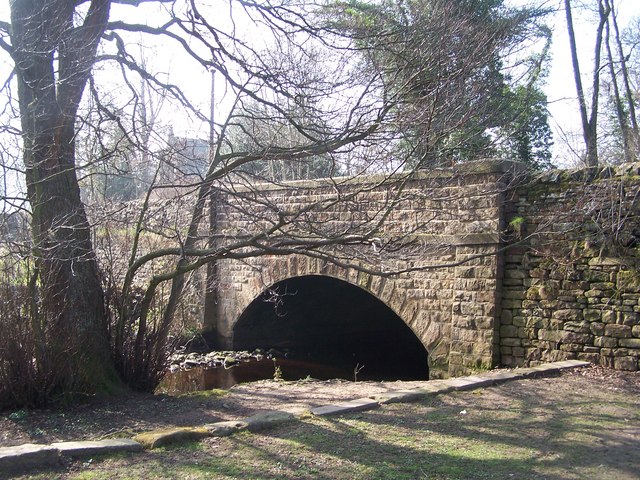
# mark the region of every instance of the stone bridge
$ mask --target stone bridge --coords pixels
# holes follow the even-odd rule
[[[601,234],[611,226],[601,220],[619,212],[619,231],[632,231],[637,225],[638,165],[571,172],[551,172],[531,179],[512,163],[486,161],[384,181],[378,176],[340,181],[316,180],[267,187],[238,196],[223,195],[213,216],[215,236],[239,237],[255,230],[267,211],[276,221],[278,212],[302,212],[309,204],[322,206],[298,216],[289,227],[330,237],[332,232],[350,232],[376,225],[376,236],[353,245],[334,245],[335,262],[322,255],[274,254],[218,262],[210,271],[211,288],[205,301],[204,328],[224,348],[246,349],[266,346],[320,348],[328,344],[353,349],[358,345],[371,352],[370,362],[389,345],[403,345],[392,354],[407,357],[432,378],[453,376],[503,365],[527,365],[548,360],[578,358],[630,370],[637,370],[640,353],[640,279],[636,276],[637,258],[633,236],[616,252]]]

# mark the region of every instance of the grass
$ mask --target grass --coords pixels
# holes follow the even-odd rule
[[[39,479],[267,479],[545,479],[625,479],[640,478],[640,467],[638,463],[640,412],[637,392],[603,388],[575,389],[576,384],[563,389],[560,379],[530,380],[472,392],[462,392],[434,397],[418,403],[388,405],[376,410],[339,417],[326,418],[310,417],[299,423],[286,425],[265,434],[243,433],[225,438],[218,438],[150,451],[142,454],[106,457],[89,463],[75,463],[68,470],[56,473],[48,472],[22,478]]]

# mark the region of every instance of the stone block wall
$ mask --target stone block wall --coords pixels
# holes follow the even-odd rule
[[[332,232],[357,231],[362,226],[367,229],[382,215],[386,215],[385,221],[376,232],[379,241],[399,246],[379,253],[374,245],[332,246],[330,252],[342,265],[300,254],[251,256],[241,260],[222,260],[217,263],[216,303],[207,319],[207,327],[224,347],[233,346],[233,327],[247,306],[267,288],[282,280],[302,275],[326,275],[347,281],[362,288],[383,302],[403,319],[425,346],[429,354],[430,375],[434,378],[462,374],[495,366],[499,357],[498,331],[500,267],[499,243],[503,222],[504,192],[511,165],[483,162],[467,166],[461,171],[426,172],[407,179],[401,177],[383,182],[375,177],[335,184],[329,181],[300,182],[222,197],[216,212],[217,236],[231,239],[249,235],[259,230],[265,221],[277,222],[277,212],[306,212],[268,238],[272,242],[280,235],[320,234],[329,237]],[[380,277],[363,272],[360,268],[412,271],[388,277]],[[438,268],[419,269],[431,265]]]
[[[501,364],[508,366],[534,365],[541,362],[569,359],[578,359],[613,368],[634,371],[640,369],[640,164],[578,171],[559,171],[549,172],[521,185],[512,196],[507,221],[511,224],[512,246],[505,255],[499,335]]]
[[[390,182],[373,177],[336,183],[322,180],[223,193],[216,205],[215,238],[225,246],[241,242],[289,214],[291,221],[247,247],[229,251],[242,258],[219,260],[208,283],[214,286],[205,326],[224,348],[233,346],[234,325],[250,303],[272,285],[295,276],[322,275],[342,279],[373,294],[406,322],[429,352],[430,370],[433,378],[464,374],[498,365],[521,366],[556,360],[579,359],[619,369],[640,369],[640,164],[575,171],[553,171],[528,179],[506,164],[488,162],[465,166],[461,171],[428,172]],[[376,223],[382,214],[386,219],[375,232],[374,242],[332,245],[323,251],[338,261],[295,253],[269,253],[270,242],[304,236],[329,238],[333,233],[348,231],[356,234]],[[365,271],[403,270],[407,272],[385,278]],[[375,242],[398,246],[380,251]]]

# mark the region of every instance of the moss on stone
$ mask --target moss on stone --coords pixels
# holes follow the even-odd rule
[[[183,427],[179,428],[145,432],[137,435],[132,439],[149,449],[153,449],[173,443],[198,440],[212,435],[206,427]]]
[[[640,292],[640,275],[637,271],[633,270],[622,270],[617,273],[616,283],[618,290],[625,293],[636,293]]]
[[[186,396],[204,398],[220,398],[225,396],[229,394],[228,390],[218,389],[214,389],[191,392],[185,393],[179,396]]]
[[[533,286],[528,289],[527,290],[526,295],[525,295],[527,300],[539,300],[541,299],[540,292],[540,287],[536,286]]]
[[[530,201],[533,201],[541,199],[551,194],[556,194],[568,191],[578,183],[573,179],[568,171],[558,170],[553,172],[553,177],[545,177],[533,182],[526,187],[526,195]]]

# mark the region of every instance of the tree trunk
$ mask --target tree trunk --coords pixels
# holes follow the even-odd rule
[[[613,89],[615,110],[622,137],[624,156],[624,162],[632,162],[634,154],[632,147],[631,131],[629,127],[627,116],[624,110],[621,96],[612,52],[610,42],[610,28],[607,22],[606,29],[606,42],[605,42],[607,53],[609,70]]]
[[[640,147],[640,131],[637,120],[636,113],[635,104],[630,84],[630,78],[627,63],[627,59],[624,53],[617,21],[617,15],[612,1],[611,3],[611,13],[619,59],[623,82],[625,89],[625,97],[631,123],[630,142],[630,147],[633,161],[637,161]]]
[[[577,92],[586,151],[586,157],[585,159],[587,166],[597,166],[599,162],[598,158],[597,143],[597,128],[598,102],[600,82],[600,61],[603,32],[610,9],[604,6],[600,0],[599,4],[599,12],[600,16],[596,34],[596,42],[594,56],[595,62],[593,75],[591,112],[587,117],[587,108],[580,70],[572,14],[572,9],[570,0],[564,1],[574,76]]]
[[[81,27],[74,27],[74,2],[36,2],[17,0],[11,2],[11,28],[12,54],[15,64],[21,120],[27,194],[32,210],[33,248],[37,263],[42,294],[40,309],[47,345],[47,358],[39,359],[41,367],[56,377],[52,381],[53,388],[65,391],[97,391],[110,387],[116,379],[110,353],[102,288],[96,258],[90,237],[90,228],[81,199],[75,164],[75,123],[77,111],[109,13],[109,0],[92,0]]]
[[[67,135],[40,135],[32,141],[25,136],[25,160],[27,176],[28,195],[32,208],[32,228],[35,252],[43,291],[41,309],[47,324],[47,342],[51,367],[58,373],[60,388],[96,391],[107,387],[115,381],[111,362],[103,295],[96,259],[90,237],[90,229],[82,203],[73,162],[73,142]]]

